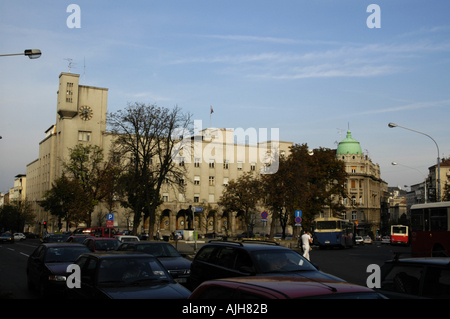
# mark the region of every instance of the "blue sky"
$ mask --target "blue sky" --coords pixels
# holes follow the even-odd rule
[[[153,1],[39,1],[5,0],[0,3],[0,54],[21,52],[25,49],[36,48],[42,51],[42,57],[34,61],[24,57],[0,57],[0,152],[0,191],[6,192],[13,185],[14,175],[26,173],[26,165],[38,157],[38,144],[45,137],[44,131],[56,122],[56,96],[59,73],[68,71],[68,57],[75,63],[72,73],[81,74],[80,82],[89,85],[109,88],[108,111],[123,109],[128,102],[154,103],[166,107],[177,105],[193,114],[195,120],[203,120],[203,128],[209,125],[210,107],[213,106],[212,126],[222,128],[279,128],[281,140],[307,144],[312,148],[320,147],[337,148],[336,142],[344,138],[348,126],[366,154],[381,167],[382,178],[392,186],[420,183],[423,178],[419,172],[403,167],[390,165],[393,161],[417,169],[427,175],[428,167],[436,163],[437,151],[433,141],[426,137],[400,128],[390,129],[387,123],[392,122],[429,134],[438,142],[441,156],[450,157],[449,124],[450,84],[450,2],[426,0],[367,1],[357,0],[292,0],[270,1],[265,0]],[[381,28],[367,28],[366,21],[371,13],[365,12],[372,2],[380,6],[381,12]],[[65,11],[72,2],[81,8],[81,28],[67,28],[66,21],[71,13]]]

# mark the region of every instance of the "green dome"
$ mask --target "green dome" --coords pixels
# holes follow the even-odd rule
[[[352,138],[350,130],[349,131],[348,129],[346,138],[341,141],[338,146],[337,151],[337,155],[348,154],[355,154],[360,155],[362,154],[362,150],[359,142],[356,140]]]

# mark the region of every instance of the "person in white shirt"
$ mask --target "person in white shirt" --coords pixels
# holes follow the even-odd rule
[[[310,243],[311,245],[313,240],[309,231],[306,231],[301,237],[302,246],[303,252],[303,257],[305,257],[309,262],[310,260],[310,258],[309,254],[310,250]]]

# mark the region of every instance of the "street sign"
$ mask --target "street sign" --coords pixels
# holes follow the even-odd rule
[[[263,211],[261,214],[261,221],[263,222],[267,222],[268,214],[266,211]]]
[[[107,216],[107,221],[114,221],[114,214],[112,213],[108,213]]]
[[[201,207],[192,207],[194,213],[195,212],[203,212],[203,208]]]
[[[106,226],[109,228],[113,228],[114,226],[114,220],[107,220]]]
[[[295,213],[295,217],[302,217],[302,211],[300,210],[296,210]]]

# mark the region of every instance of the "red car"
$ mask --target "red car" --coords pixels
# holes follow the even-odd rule
[[[114,238],[110,238],[94,237],[90,236],[92,237],[87,238],[83,241],[83,245],[87,246],[91,252],[103,252],[107,251],[116,250],[119,246],[121,243],[118,239]]]
[[[315,278],[303,278],[296,276],[253,276],[251,277],[244,277],[230,278],[207,281],[203,283],[194,290],[188,299],[293,299],[304,298],[315,299],[386,299],[386,297],[369,288],[345,282]]]

